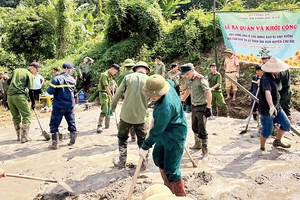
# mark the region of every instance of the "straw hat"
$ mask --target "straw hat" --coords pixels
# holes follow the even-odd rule
[[[289,69],[289,65],[284,62],[281,60],[275,57],[271,57],[270,60],[269,60],[263,65],[262,65],[261,69],[266,72],[272,73],[284,71],[288,69]]]
[[[147,80],[142,90],[144,95],[148,98],[159,97],[163,96],[164,95],[168,92],[170,88],[170,84],[165,80],[165,78],[160,75],[156,74],[151,76],[147,79]]]

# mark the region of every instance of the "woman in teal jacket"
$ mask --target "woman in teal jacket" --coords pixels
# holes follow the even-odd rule
[[[171,81],[167,80],[167,81],[160,75],[153,75],[148,78],[143,90],[145,96],[155,102],[153,112],[154,124],[150,132],[149,136],[144,142],[140,151],[140,155],[145,159],[149,149],[155,144],[153,152],[153,158],[155,165],[159,167],[163,179],[166,186],[168,186],[176,196],[185,196],[186,194],[184,187],[184,183],[181,176],[180,167],[180,163],[183,152],[187,134],[187,124],[181,102],[173,86]]]

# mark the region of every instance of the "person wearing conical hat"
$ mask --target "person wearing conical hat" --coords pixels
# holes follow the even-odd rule
[[[147,63],[141,61],[136,63],[136,64],[132,69],[134,73],[126,75],[117,90],[113,98],[111,108],[112,106],[112,111],[115,111],[119,99],[124,95],[124,99],[120,115],[120,121],[118,127],[118,135],[119,157],[119,161],[114,161],[114,166],[121,168],[125,168],[127,157],[127,143],[129,131],[132,128],[132,126],[137,136],[137,142],[139,149],[144,142],[146,135],[146,131],[145,126],[147,110],[147,98],[143,95],[142,89],[145,84],[148,77],[147,73],[151,73]],[[142,165],[142,170],[146,170],[147,165],[147,161],[145,160]]]
[[[286,131],[290,131],[291,125],[289,120],[287,116],[280,106],[280,96],[277,87],[276,80],[279,72],[285,71],[289,69],[289,66],[284,62],[274,57],[271,57],[270,60],[265,63],[261,68],[265,72],[262,77],[260,81],[259,102],[259,112],[261,116],[261,121],[262,129],[260,139],[260,150],[265,152],[265,144],[267,139],[270,135],[272,131],[274,123],[280,124],[280,127],[273,142],[273,146],[276,147],[289,148],[292,146],[289,144],[284,144],[281,140]]]
[[[225,73],[230,76],[230,77],[236,81],[239,76],[239,72],[240,70],[239,65],[239,61],[237,57],[235,56],[234,55],[232,50],[228,48],[223,52],[226,54],[224,64]],[[231,87],[233,91],[233,93],[232,101],[236,101],[237,86],[229,80],[230,79],[225,78],[226,93],[227,95],[225,99],[225,100],[229,100],[231,98],[230,93]]]
[[[153,126],[150,131],[149,136],[144,142],[140,150],[140,155],[145,161],[149,150],[155,144],[153,151],[153,159],[156,166],[158,166],[165,185],[177,196],[185,196],[186,192],[184,186],[184,182],[182,179],[180,169],[180,163],[187,135],[187,123],[181,102],[174,88],[174,82],[159,75],[155,74],[148,78],[143,88],[143,92],[146,97],[154,102],[153,116],[154,120]]]

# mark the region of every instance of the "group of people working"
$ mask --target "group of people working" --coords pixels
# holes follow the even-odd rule
[[[156,57],[156,67],[152,76],[148,76],[150,72],[150,68],[146,62],[140,61],[136,63],[131,59],[126,59],[123,64],[123,68],[118,81],[119,85],[116,91],[111,88],[113,78],[122,68],[117,64],[113,64],[104,72],[100,74],[98,90],[101,107],[97,128],[97,133],[101,134],[103,130],[103,120],[106,130],[110,125],[110,116],[115,112],[119,100],[123,98],[123,103],[118,124],[118,135],[119,159],[114,161],[115,167],[126,168],[128,138],[131,131],[137,138],[137,144],[140,150],[139,155],[144,159],[141,169],[146,170],[149,150],[155,144],[153,151],[153,159],[155,164],[159,169],[165,185],[177,196],[185,196],[186,193],[180,170],[180,163],[187,135],[188,127],[182,104],[190,95],[191,101],[192,128],[195,138],[194,149],[202,149],[202,155],[205,159],[208,154],[208,136],[206,128],[206,121],[211,115],[212,108],[216,102],[220,105],[226,106],[221,89],[221,76],[213,62],[210,66],[210,73],[207,78],[197,72],[193,64],[189,63],[182,65],[180,72],[176,63],[171,65],[171,69],[167,74],[161,57]],[[260,78],[259,102],[258,109],[261,116],[262,127],[261,140],[261,150],[265,151],[265,142],[271,133],[274,122],[280,124],[280,128],[273,143],[275,147],[289,148],[290,146],[282,143],[281,139],[284,133],[290,129],[290,122],[285,112],[281,109],[278,89],[276,79],[279,72],[288,70],[288,66],[272,56],[261,68],[265,73]],[[69,145],[73,145],[77,137],[77,131],[75,123],[74,108],[75,104],[74,97],[74,92],[76,81],[71,75],[74,68],[71,63],[65,62],[62,66],[62,73],[53,77],[47,92],[54,95],[52,115],[50,121],[51,142],[50,149],[58,149],[60,139],[58,128],[63,116],[67,120],[70,137]],[[27,101],[27,89],[29,89],[32,102],[32,106],[34,110],[33,79],[33,74],[41,67],[36,62],[29,64],[29,71],[25,69],[15,69],[8,90],[8,103],[12,113],[18,141],[25,142],[29,141],[29,127],[31,120],[30,108]],[[225,72],[237,80],[239,71],[238,63],[231,50],[226,50],[227,57],[224,64]],[[147,138],[146,122],[147,110],[149,101],[153,102],[153,121]],[[185,86],[181,95],[179,79],[180,76],[185,78]],[[230,89],[233,85],[230,82],[230,86],[226,86],[227,99],[230,99]],[[237,88],[233,88],[233,101],[235,100]],[[88,80],[87,70],[80,73]],[[285,85],[282,81],[282,89]],[[87,82],[86,91],[89,86]]]

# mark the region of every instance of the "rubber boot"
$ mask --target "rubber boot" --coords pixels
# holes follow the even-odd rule
[[[100,115],[98,120],[97,133],[100,133],[98,134],[102,133],[102,125],[104,117],[105,116]]]
[[[170,187],[170,182],[168,180],[165,172],[164,169],[159,168],[160,170],[161,176],[164,182],[164,186],[165,184],[169,189]]]
[[[77,136],[77,132],[75,131],[71,132],[70,133],[70,140],[68,144],[68,146],[71,146],[75,144]]]
[[[120,155],[119,156],[119,160],[118,162],[114,161],[114,166],[120,168],[125,168],[127,157],[127,146],[125,145],[121,146],[119,146],[119,151]]]
[[[186,193],[183,180],[181,180],[177,182],[170,182],[170,189],[174,195],[175,194],[177,196],[186,196]]]
[[[20,141],[21,131],[21,124],[17,124],[16,126],[15,124],[15,129],[17,136],[17,141]]]
[[[129,130],[131,138],[131,142],[136,142],[136,135],[135,131],[133,127],[132,126]]]
[[[62,133],[58,133],[59,141],[62,142],[63,140],[63,134]]]
[[[49,145],[49,149],[56,150],[59,148],[58,145],[58,132],[54,133],[51,133],[52,142],[50,146]]]
[[[289,148],[292,146],[289,144],[285,144],[280,141],[282,140],[278,140],[276,138],[273,142],[273,146],[276,147]]]
[[[148,157],[149,157],[149,153],[147,154],[147,156],[146,156],[146,160],[143,160],[140,171],[145,171],[147,169],[147,166],[148,166]],[[148,151],[149,152],[149,151]]]
[[[196,135],[198,134],[194,134],[194,138],[195,142],[194,146],[190,147],[190,149],[201,149],[202,148],[201,139],[198,139],[200,138]]]
[[[30,125],[28,124],[23,124],[21,130],[22,131],[21,136],[21,143],[25,143],[31,140],[29,136]]]
[[[202,139],[202,156],[203,158],[207,157],[208,153],[207,143],[207,139]]]
[[[106,116],[105,119],[105,129],[109,129],[110,127],[110,116]]]

